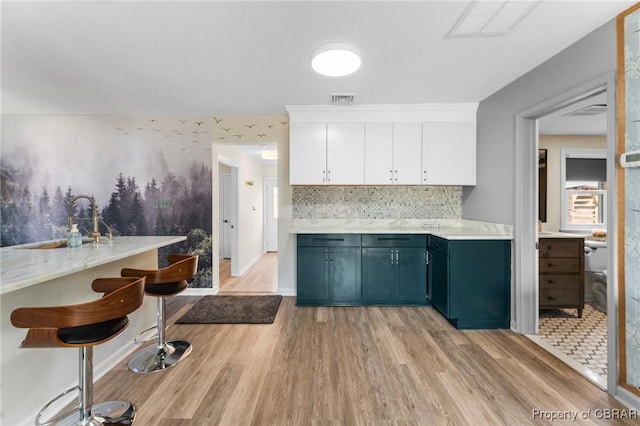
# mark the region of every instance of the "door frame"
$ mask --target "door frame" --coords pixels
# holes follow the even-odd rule
[[[270,183],[274,183],[276,188],[278,180],[276,176],[263,177],[263,247],[265,252],[269,251],[268,250],[268,235],[269,237],[268,228],[268,198],[269,194],[268,189]],[[278,230],[277,219],[275,219],[276,223],[275,237],[277,242]]]
[[[615,72],[612,71],[559,95],[544,101],[516,114],[515,121],[515,176],[516,180],[515,197],[514,246],[514,302],[515,314],[513,328],[517,332],[525,334],[536,334],[538,330],[538,250],[537,218],[538,204],[537,195],[538,119],[600,92],[606,91],[607,105],[607,177],[609,197],[607,203],[608,229],[617,229],[617,204],[616,165],[617,161],[616,146],[616,95]],[[617,325],[618,321],[617,302],[618,295],[617,268],[617,243],[616,232],[608,234],[610,281],[607,286],[608,360],[608,372],[607,385],[608,393],[613,396],[617,388],[618,370]]]
[[[238,231],[237,227],[238,221],[238,212],[239,208],[238,203],[238,189],[239,185],[238,180],[239,173],[238,172],[239,166],[231,160],[221,155],[217,155],[217,162],[229,166],[231,170],[230,185],[230,189],[231,193],[230,198],[230,213],[231,229],[230,234],[231,256],[231,276],[238,276]],[[218,206],[218,210],[216,213],[218,216],[217,224],[220,222],[220,206]],[[219,276],[213,276],[214,284],[217,280],[219,289]],[[221,196],[218,193],[218,198]]]

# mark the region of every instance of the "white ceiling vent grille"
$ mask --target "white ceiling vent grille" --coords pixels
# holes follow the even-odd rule
[[[600,114],[605,113],[607,109],[607,104],[594,104],[563,115],[568,116],[592,116]]]
[[[355,97],[355,93],[345,93],[341,94],[335,93],[331,95],[331,104],[336,105],[352,105]]]
[[[484,1],[472,0],[467,6],[463,13],[445,36],[445,38],[468,37],[500,36],[507,34],[527,16],[541,2],[528,0]]]

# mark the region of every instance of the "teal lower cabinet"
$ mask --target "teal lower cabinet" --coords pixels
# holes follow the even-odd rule
[[[428,239],[429,263],[428,267],[429,301],[451,324],[460,329],[477,329],[510,328],[511,241],[507,240],[448,240],[430,235]]]
[[[361,288],[361,236],[357,234],[299,234],[298,238],[297,259],[297,305],[354,305],[362,303]]]
[[[427,284],[426,245],[427,235],[364,234],[362,238],[362,296],[364,304],[411,305],[424,305],[428,304],[426,292]]]

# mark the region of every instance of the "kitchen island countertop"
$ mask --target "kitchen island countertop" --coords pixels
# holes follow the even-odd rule
[[[404,234],[428,234],[447,239],[502,240],[513,240],[512,226],[494,223],[460,219],[436,219],[432,220],[410,219],[374,219],[370,220],[356,219],[351,220],[345,219],[325,219],[321,220],[305,219],[294,219],[293,224],[289,231],[293,234],[332,234],[343,233],[374,234],[378,233],[389,234],[393,233]]]
[[[125,236],[113,238],[113,240],[96,245],[88,243],[79,248],[71,249],[65,247],[57,248],[34,248],[44,243],[38,243],[10,246],[0,249],[0,294],[6,293],[49,281],[53,279],[85,270],[114,261],[186,240],[184,236]]]

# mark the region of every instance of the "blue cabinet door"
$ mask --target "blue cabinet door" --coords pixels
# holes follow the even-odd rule
[[[351,304],[361,302],[360,277],[361,269],[361,249],[358,247],[329,247],[329,256],[328,277],[330,298],[334,303],[343,304]]]
[[[298,303],[305,303],[315,301],[329,300],[330,296],[329,286],[328,269],[329,260],[327,247],[298,247],[297,256],[297,299]]]
[[[432,306],[438,310],[443,315],[448,318],[449,316],[449,308],[448,304],[449,296],[449,257],[447,254],[430,249],[429,254],[428,281],[429,285],[429,300]]]
[[[408,304],[427,304],[427,299],[426,293],[427,282],[426,247],[416,248],[405,247],[396,249],[396,299],[399,303]]]
[[[363,284],[362,289],[363,300],[367,303],[372,303],[377,304],[390,302],[394,299],[396,291],[396,271],[395,264],[394,249],[390,248],[372,247],[362,248],[363,256],[363,273],[362,280]]]

